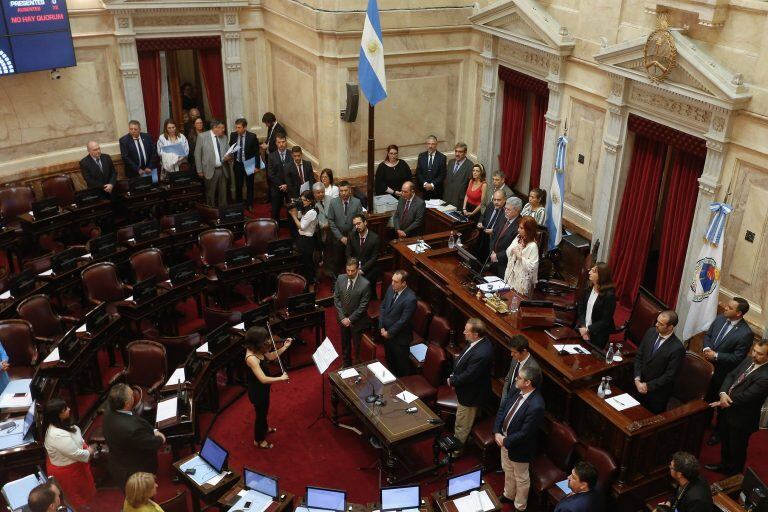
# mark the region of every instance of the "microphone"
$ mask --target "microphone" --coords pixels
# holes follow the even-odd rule
[[[366,403],[372,404],[376,402],[381,399],[381,395],[380,395],[375,392],[375,388],[372,382],[371,381],[366,379],[368,384],[370,387],[370,391],[369,395],[365,398]]]

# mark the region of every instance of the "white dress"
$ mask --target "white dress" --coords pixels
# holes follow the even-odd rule
[[[508,259],[507,267],[505,273],[505,282],[509,284],[512,289],[524,296],[529,296],[533,290],[537,280],[539,261],[539,257],[537,244],[533,241],[528,243],[522,250],[522,257],[518,257],[513,250],[513,248],[520,245],[520,240],[518,235],[506,251]]]
[[[183,157],[177,155],[173,153],[163,151],[163,147],[175,144],[180,144],[185,151],[187,158],[189,155],[189,145],[186,137],[182,134],[178,134],[176,140],[172,141],[167,138],[165,134],[161,134],[158,139],[157,144],[157,152],[160,157],[163,176],[167,173],[172,172],[177,172],[179,169],[179,164]]]

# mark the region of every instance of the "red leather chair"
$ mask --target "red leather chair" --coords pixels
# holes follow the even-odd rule
[[[267,246],[268,242],[278,239],[279,228],[277,223],[274,219],[268,218],[258,218],[247,222],[244,227],[245,235],[245,244],[253,249],[254,254],[265,254],[267,251]]]
[[[86,297],[92,305],[97,305],[103,302],[107,303],[107,309],[110,314],[116,314],[116,303],[124,300],[131,292],[131,287],[123,283],[118,277],[117,269],[113,263],[109,262],[99,262],[85,268],[81,273],[81,277]]]
[[[293,273],[285,272],[278,275],[277,280],[277,289],[275,294],[268,300],[272,301],[274,310],[278,310],[286,308],[288,298],[303,293],[306,289],[306,280],[303,276]]]
[[[496,444],[493,429],[495,419],[495,415],[491,415],[476,421],[471,430],[469,440],[473,442],[477,445],[481,452],[481,464],[485,472],[494,470],[500,467],[500,452],[499,448]]]
[[[28,212],[32,209],[32,204],[35,200],[35,196],[32,188],[26,185],[13,185],[0,188],[0,217],[7,228],[20,229],[20,224],[17,218],[20,214]]]
[[[168,269],[163,262],[163,254],[158,248],[147,248],[131,255],[129,261],[136,277],[137,282],[143,281],[151,277],[155,277],[159,283],[169,279]]]
[[[421,374],[405,376],[400,379],[403,386],[409,391],[420,398],[424,402],[431,405],[435,400],[437,396],[438,390],[443,380],[443,372],[446,362],[446,356],[443,348],[436,344],[429,344],[427,350]]]
[[[71,177],[67,174],[61,174],[48,177],[42,181],[41,186],[44,196],[47,198],[55,197],[58,201],[59,206],[63,207],[71,205],[75,203],[75,187]]]
[[[377,344],[373,340],[367,333],[363,333],[361,337],[360,352],[360,362],[367,362],[376,360],[378,358],[377,351]]]
[[[195,207],[200,215],[201,222],[209,224],[214,224],[218,222],[219,218],[219,212],[217,208],[209,206],[203,203],[196,203]]]
[[[0,320],[0,342],[8,356],[8,360],[10,367],[8,370],[8,375],[11,380],[26,378],[32,378],[34,371],[34,367],[38,358],[38,354],[31,325],[28,321],[20,319],[10,319],[6,320]]]
[[[188,356],[198,347],[202,344],[201,334],[197,332],[193,332],[188,334],[180,336],[153,336],[151,341],[155,341],[163,346],[166,352],[167,368],[176,368],[185,362]]]
[[[543,453],[538,454],[532,461],[530,465],[531,479],[531,487],[540,499],[540,504],[544,505],[547,489],[558,482],[564,480],[567,476],[573,455],[578,439],[572,428],[565,424],[557,421],[552,421],[550,432],[546,439],[546,444]]]
[[[454,388],[450,387],[446,384],[442,384],[438,388],[436,400],[436,404],[440,417],[446,420],[451,416],[455,416],[458,406],[458,399]]]
[[[580,458],[592,464],[595,468],[598,474],[597,484],[595,488],[598,492],[604,496],[609,496],[611,487],[618,475],[618,467],[612,457],[607,451],[591,446],[587,446],[584,450]],[[552,509],[555,507],[563,495],[562,491],[556,486],[550,486],[547,491],[547,496]],[[605,510],[611,510],[609,507]]]
[[[133,225],[127,225],[129,226],[124,226],[117,229],[117,237],[118,243],[124,243],[133,238],[134,237],[133,230]]]
[[[428,336],[426,340],[428,343],[437,344],[443,347],[453,343],[454,332],[451,327],[449,320],[441,316],[433,316],[429,326]]]
[[[39,274],[51,269],[52,267],[52,257],[53,253],[50,252],[43,255],[33,258],[24,258],[23,269],[30,269],[37,274]]]
[[[649,291],[641,286],[636,297],[629,317],[626,322],[611,334],[623,333],[624,342],[630,341],[635,347],[638,347],[646,331],[655,324],[658,314],[665,310],[669,309],[665,303],[656,297]]]
[[[43,294],[36,294],[25,299],[20,302],[17,307],[17,314],[23,319],[27,321],[31,324],[36,341],[49,347],[55,344],[67,330],[75,324],[79,323],[79,319],[69,316],[62,316],[54,312],[49,297]]]
[[[424,342],[427,338],[430,324],[433,314],[431,307],[428,303],[422,300],[417,300],[417,305],[412,319],[413,329],[413,343],[415,344]]]
[[[189,508],[188,509],[187,491],[180,491],[173,497],[167,500],[157,503],[164,512],[188,512]]]
[[[225,254],[228,249],[232,248],[234,237],[232,232],[226,229],[211,229],[205,231],[198,236],[198,243],[200,250],[200,262],[206,268],[208,268],[225,261]]]
[[[667,405],[667,411],[683,405],[691,401],[704,399],[714,372],[714,366],[702,356],[696,353],[688,351],[685,355],[674,381],[672,394]]]
[[[381,300],[377,299],[378,300],[370,300],[368,308],[368,315],[371,320],[371,326],[372,330],[377,330],[379,314],[380,314]],[[381,289],[380,297],[383,297],[387,290],[391,285],[393,275],[393,271],[387,271],[382,274]]]
[[[231,325],[236,325],[242,321],[242,312],[235,310],[224,310],[215,308],[208,306],[204,306],[203,311],[203,317],[206,327],[206,332],[210,331],[218,327],[223,323],[227,323]]]
[[[156,400],[154,395],[165,383],[167,379],[167,358],[165,346],[155,341],[147,340],[137,340],[129,343],[126,348],[127,360],[126,368],[110,380],[110,385],[120,381],[132,386],[137,386],[141,388],[143,393],[142,400],[143,411],[148,416],[152,416],[156,406]]]

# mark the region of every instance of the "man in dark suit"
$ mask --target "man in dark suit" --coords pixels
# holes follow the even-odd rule
[[[453,370],[447,380],[448,386],[455,389],[458,403],[455,421],[454,436],[465,445],[468,438],[478,412],[491,392],[491,372],[493,360],[493,343],[485,336],[486,328],[484,322],[478,318],[469,318],[465,325],[464,334],[467,346],[463,352],[455,361]]]
[[[500,171],[495,171],[486,189],[482,204],[482,210],[483,214],[492,204],[493,194],[497,191],[503,192],[505,199],[513,196],[514,194],[511,188],[505,184],[505,175]]]
[[[339,276],[336,281],[334,292],[334,302],[340,327],[343,363],[343,367],[348,367],[359,361],[360,339],[361,333],[370,326],[367,310],[370,299],[370,284],[359,272],[360,264],[356,258],[348,258],[346,264],[346,273]]]
[[[274,220],[279,221],[281,209],[284,205],[287,188],[285,177],[285,170],[293,161],[290,153],[288,150],[286,137],[284,133],[278,133],[274,136],[275,140],[276,150],[269,153],[267,165],[267,173],[268,187],[270,191],[271,212],[271,216]]]
[[[520,219],[520,212],[522,209],[522,201],[516,197],[510,197],[505,201],[504,212],[505,222],[500,222],[496,224],[490,240],[489,269],[495,275],[503,279],[505,274],[508,261],[507,253],[507,249],[517,235]]]
[[[479,240],[481,240],[477,246],[476,256],[479,260],[484,262],[489,255],[491,238],[497,225],[505,222],[504,209],[506,198],[503,191],[498,191],[493,193],[493,199],[490,207],[486,209],[477,227],[480,232]]]
[[[457,210],[461,211],[468,184],[472,174],[472,170],[473,162],[466,157],[467,151],[467,144],[460,142],[456,144],[454,151],[455,158],[450,160],[447,165],[447,171],[444,183],[443,200],[457,208]]]
[[[126,177],[133,178],[145,175],[151,175],[152,169],[155,165],[156,147],[149,134],[141,132],[141,124],[135,120],[129,121],[129,133],[123,136],[119,140],[119,145],[125,173]]]
[[[366,279],[370,285],[370,294],[372,298],[376,299],[376,284],[380,276],[380,270],[378,265],[379,249],[379,239],[378,235],[368,229],[366,217],[362,212],[353,216],[353,225],[354,229],[350,235],[346,247],[346,258],[356,258],[360,264],[360,272]]]
[[[301,147],[294,145],[291,149],[291,155],[292,161],[284,166],[285,172],[285,177],[287,188],[286,193],[289,200],[298,198],[302,190],[302,187],[306,187],[306,190],[311,190],[311,186],[315,181],[314,174],[311,162],[303,159],[303,152]]]
[[[685,353],[685,348],[673,331],[678,322],[678,316],[674,311],[668,310],[660,313],[657,318],[656,324],[646,332],[638,348],[634,362],[634,381],[636,389],[636,397],[642,405],[652,412],[658,414],[666,410],[667,403],[671,394],[674,381]]]
[[[768,394],[768,339],[757,340],[752,346],[751,354],[726,376],[720,388],[719,401],[709,404],[720,409],[718,425],[721,442],[721,463],[717,465],[705,465],[707,469],[730,475],[741,473],[744,467],[749,439],[752,433],[758,430],[761,408]]]
[[[398,238],[404,238],[421,234],[423,230],[423,220],[425,212],[425,204],[424,200],[415,194],[415,186],[411,181],[406,181],[401,188],[401,195],[399,199],[393,219],[393,226]]]
[[[101,155],[100,145],[95,141],[89,141],[87,144],[88,155],[79,161],[81,174],[85,181],[88,188],[102,188],[106,196],[111,196],[117,181],[117,173],[110,155],[107,154]]]
[[[110,453],[109,460],[109,471],[113,478],[119,485],[122,490],[128,478],[134,473],[140,471],[152,473],[157,473],[157,449],[166,442],[163,434],[156,430],[144,419],[133,414],[134,398],[132,389],[128,385],[120,383],[113,386],[109,393],[109,411],[105,414],[103,422],[103,432]]]
[[[500,403],[504,403],[507,396],[510,391],[515,392],[515,382],[520,370],[526,365],[530,365],[540,369],[538,362],[530,355],[528,339],[521,335],[516,335],[510,341],[509,347],[510,347],[511,362],[503,384],[501,400]]]
[[[230,134],[229,143],[231,146],[237,143],[239,148],[234,152],[233,167],[235,187],[235,192],[234,196],[235,202],[243,202],[243,196],[242,190],[244,182],[246,186],[246,207],[249,211],[253,212],[254,188],[254,179],[255,173],[259,168],[259,142],[257,137],[254,133],[247,131],[247,119],[240,118],[235,121],[235,131]],[[256,167],[253,174],[248,175],[245,170],[244,162],[252,158],[256,158]]]
[[[501,464],[505,475],[504,488],[501,498],[502,502],[513,503],[516,510],[526,510],[530,485],[529,464],[536,452],[536,443],[539,429],[544,419],[545,407],[544,399],[538,389],[542,381],[542,374],[539,368],[529,365],[522,367],[516,379],[514,392],[508,393],[506,399],[501,405],[497,414],[493,429],[495,440],[501,451]]]
[[[442,188],[446,173],[446,156],[437,150],[437,138],[433,135],[429,135],[426,141],[426,151],[419,154],[417,159],[416,174],[416,179],[423,192],[423,196],[425,200],[442,198]]]
[[[670,510],[680,512],[710,512],[715,510],[712,497],[712,493],[707,482],[699,473],[700,464],[696,457],[689,453],[680,451],[673,454],[669,469],[671,476],[675,482],[675,493],[670,500],[662,504]]]
[[[601,512],[603,509],[603,499],[595,489],[598,479],[598,474],[593,465],[585,461],[578,461],[572,470],[567,479],[571,493],[564,497],[556,506],[555,512]]]
[[[277,121],[275,114],[267,111],[262,117],[262,122],[267,126],[268,132],[264,141],[261,145],[262,150],[270,154],[278,150],[276,139],[277,134],[281,133],[285,136],[287,132],[283,126]]]
[[[385,350],[387,366],[395,376],[400,377],[410,374],[409,346],[413,338],[412,318],[416,308],[417,296],[407,285],[408,272],[402,270],[396,270],[393,275],[391,285],[387,290],[381,302],[379,321],[379,333],[385,340]]]
[[[334,263],[339,268],[343,263],[346,252],[346,247],[349,242],[349,236],[353,230],[352,219],[357,214],[362,213],[362,205],[359,199],[352,196],[351,186],[346,180],[342,180],[339,184],[339,196],[331,200],[328,210],[326,213],[332,235],[329,245],[333,255]],[[342,273],[339,270],[336,274]]]
[[[703,356],[714,365],[714,372],[706,398],[710,402],[718,399],[719,390],[726,375],[744,359],[752,343],[754,336],[753,332],[743,317],[749,310],[749,303],[741,297],[735,297],[726,304],[722,315],[717,316],[704,336],[703,345]],[[717,444],[719,437],[716,429],[708,441],[709,445]]]

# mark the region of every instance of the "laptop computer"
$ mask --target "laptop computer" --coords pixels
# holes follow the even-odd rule
[[[289,312],[294,313],[309,311],[315,309],[316,305],[315,300],[316,300],[316,296],[315,292],[308,292],[289,297],[287,300],[287,308]]]
[[[33,202],[32,205],[32,210],[35,220],[45,219],[59,213],[58,198],[52,197]]]
[[[137,243],[139,243],[159,237],[160,229],[159,223],[155,220],[141,222],[133,225],[133,237]]]
[[[480,489],[482,485],[482,469],[478,468],[462,474],[457,475],[447,480],[447,498],[450,499],[465,493]]]
[[[401,512],[405,511],[414,512],[418,510],[421,503],[420,489],[419,485],[405,485],[401,486],[382,487],[380,494],[380,503],[382,512],[395,511]]]
[[[174,227],[177,233],[196,229],[200,226],[200,216],[198,211],[190,211],[188,212],[182,213],[174,215]]]
[[[60,274],[70,270],[76,267],[82,252],[74,248],[68,248],[60,252],[54,254],[51,259],[52,270],[54,274]]]
[[[36,276],[35,272],[31,269],[27,269],[11,277],[8,283],[8,287],[10,291],[11,297],[18,298],[30,292],[35,288]]]
[[[74,329],[71,329],[61,338],[57,344],[60,362],[65,363],[71,360],[78,351],[80,342],[75,333]]]
[[[234,203],[236,204],[225,205],[218,208],[219,217],[219,221],[222,223],[238,222],[244,220],[243,203]]]
[[[218,473],[221,473],[227,466],[228,456],[228,452],[211,438],[210,437],[206,437],[201,448],[199,455],[212,469]]]
[[[271,256],[282,256],[292,253],[294,240],[290,238],[288,239],[281,239],[269,241],[267,245],[267,254]]]
[[[219,326],[208,333],[205,337],[205,341],[208,345],[208,353],[214,354],[221,350],[227,343],[230,337],[229,324],[224,323]]]
[[[29,494],[32,490],[39,485],[48,482],[44,475],[36,474],[33,473],[22,478],[7,482],[2,488],[2,493],[9,508],[14,512],[19,511],[29,510],[27,506]]]
[[[129,191],[133,194],[145,192],[151,189],[153,184],[152,176],[141,176],[129,180]]]
[[[34,442],[34,429],[36,414],[36,402],[33,400],[24,417],[10,420],[15,424],[11,427],[0,431],[0,450],[22,446]]]
[[[341,512],[346,510],[346,491],[323,488],[311,486],[306,486],[305,504],[306,508],[327,510]]]
[[[109,321],[109,314],[106,307],[106,303],[101,303],[89,312],[87,313],[85,318],[86,322],[86,331],[91,334],[99,332]]]
[[[98,201],[105,197],[106,193],[102,187],[93,187],[89,188],[75,192],[75,204],[78,206],[84,206]]]
[[[246,264],[252,262],[252,251],[250,247],[246,246],[242,247],[232,248],[225,251],[225,263],[228,267]]]
[[[146,279],[136,284],[133,288],[133,300],[137,306],[138,305],[143,303],[157,295],[157,291],[156,287],[157,283],[157,279],[153,276]]]
[[[182,186],[187,185],[193,182],[197,182],[197,174],[193,171],[180,171],[176,172],[168,173],[170,183],[171,187]]]
[[[115,253],[117,249],[117,237],[116,233],[111,233],[91,239],[88,243],[89,249],[92,259],[99,259]]]
[[[243,467],[243,477],[244,485],[247,489],[256,491],[265,495],[273,499],[277,499],[279,494],[278,479],[277,477],[273,477],[253,470],[247,467]]]
[[[255,325],[259,325],[261,326],[265,325],[269,318],[271,303],[265,303],[249,311],[242,313],[241,318],[242,321],[246,330]]]
[[[195,277],[196,273],[196,266],[194,260],[187,260],[179,264],[173,266],[169,268],[169,278],[173,287],[189,281]]]

